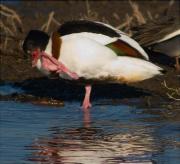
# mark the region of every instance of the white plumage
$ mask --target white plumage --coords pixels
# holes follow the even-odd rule
[[[78,76],[87,79],[109,78],[113,78],[117,82],[119,78],[119,83],[124,82],[134,82],[139,81],[150,78],[160,73],[161,68],[145,60],[140,59],[131,57],[117,56],[115,52],[109,48],[103,45],[116,41],[118,38],[136,47],[147,60],[148,56],[143,49],[139,46],[137,42],[125,35],[120,34],[123,37],[117,38],[113,38],[101,34],[97,34],[84,32],[82,33],[72,34],[61,37],[62,41],[60,52],[60,56],[59,60],[63,63],[72,71],[78,74]],[[51,40],[50,40],[45,51],[46,53],[51,54]],[[42,63],[38,61],[38,68],[42,69],[40,65]],[[65,75],[64,78],[68,78]]]

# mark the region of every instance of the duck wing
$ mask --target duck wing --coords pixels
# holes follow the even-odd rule
[[[149,22],[134,29],[135,33],[133,36],[134,39],[139,42],[141,46],[147,47],[155,44],[172,38],[173,37],[177,36],[175,35],[180,35],[180,27],[179,20],[176,18],[163,17],[163,18],[156,19]]]
[[[59,35],[64,39],[69,39],[81,36],[81,37],[85,37],[96,41],[105,46],[106,46],[112,50],[118,55],[116,56],[126,56],[135,57],[148,60],[149,59],[147,54],[146,53],[135,40],[131,39],[128,35],[110,25],[101,22],[97,22],[84,20],[79,20],[77,21],[72,21],[64,23],[58,30]]]
[[[138,51],[138,50],[134,48],[130,45],[124,41],[119,39],[117,41],[107,44],[106,46],[113,50],[117,55],[118,56],[126,56],[138,58],[143,59],[147,59],[146,56],[145,56]]]
[[[103,23],[91,21],[85,20],[75,20],[77,21],[72,21],[66,22],[63,24],[61,26],[58,30],[59,34],[62,36],[71,34],[76,33],[86,32],[100,34],[105,35],[111,37],[120,37],[120,33],[114,28],[113,27]]]

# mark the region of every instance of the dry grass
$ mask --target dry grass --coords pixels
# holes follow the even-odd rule
[[[162,85],[167,91],[166,95],[169,97],[167,98],[169,98],[176,101],[180,101],[180,86],[179,88],[175,88],[167,86],[167,84],[165,80],[164,80],[162,84]]]
[[[7,47],[10,41],[13,40],[19,40],[16,38],[18,38],[17,36],[19,32],[23,32],[23,28],[22,21],[20,17],[17,13],[17,12],[9,8],[4,5],[1,4],[0,7],[0,18],[1,16],[0,25],[0,30],[1,40],[0,49],[3,50],[7,50]]]
[[[117,29],[125,31],[130,37],[132,34],[131,28],[131,24],[134,18],[132,17],[134,16],[129,16],[129,14],[126,14],[125,18],[127,18],[124,20],[126,21],[121,24],[115,27],[117,28]]]
[[[96,21],[101,21],[105,23],[109,23],[109,22],[106,18],[99,15],[99,13],[92,9],[90,5],[89,0],[87,0],[85,1],[86,13],[85,14],[81,14],[80,17],[81,20],[85,20]]]
[[[133,16],[137,21],[138,25],[145,24],[146,22],[146,20],[142,13],[139,9],[139,7],[137,3],[133,2],[130,0],[129,1],[129,3],[133,11]]]
[[[1,19],[2,28],[3,28],[5,32],[7,32],[13,36],[15,34],[13,33],[18,31],[17,29],[17,25],[18,23],[18,28],[21,28],[21,32],[23,30],[22,23],[20,16],[16,13],[17,12],[9,8],[4,5],[1,4],[0,7],[0,12],[1,18],[4,17],[6,18],[4,22]],[[11,28],[11,29],[7,27],[8,24]]]
[[[53,23],[58,26],[60,26],[60,22],[54,18],[54,14],[55,14],[53,10],[49,15],[49,16],[46,22],[41,26],[41,30],[47,32],[49,31],[51,23],[52,24]]]
[[[135,25],[141,25],[146,23],[146,19],[145,17],[140,10],[139,5],[137,3],[133,2],[130,0],[129,0],[129,4],[132,10],[132,15],[130,15],[127,13],[125,17],[125,21],[117,26],[115,27],[118,29],[122,30],[128,34],[130,35],[128,36],[132,36],[132,33],[131,28]],[[150,16],[150,13],[149,14]]]
[[[119,24],[116,28],[125,32],[131,36],[132,36],[133,32],[132,30],[134,26],[135,27],[136,27],[140,25],[144,24],[150,20],[153,20],[158,18],[162,16],[163,15],[161,15],[157,13],[155,15],[151,15],[153,14],[148,10],[145,14],[144,12],[144,15],[140,8],[138,4],[136,2],[129,0],[129,4],[132,10],[132,14],[130,15],[127,13],[125,17],[125,21],[124,22]],[[170,0],[169,3],[168,7],[161,13],[161,14],[165,15],[164,14],[168,15],[168,11],[169,13],[173,4],[174,4],[174,0]],[[116,15],[115,17],[117,17]]]

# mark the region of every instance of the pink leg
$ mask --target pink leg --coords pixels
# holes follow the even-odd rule
[[[85,93],[86,91],[85,96],[83,102],[83,106],[82,104],[83,109],[87,109],[91,107],[92,106],[90,102],[91,86],[92,85],[86,85],[85,88]]]
[[[91,119],[90,116],[90,110],[84,109],[83,110],[83,119],[84,127],[86,128],[90,128]]]

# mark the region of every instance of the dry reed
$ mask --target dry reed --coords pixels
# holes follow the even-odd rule
[[[1,16],[0,25],[0,29],[1,41],[0,48],[3,50],[7,50],[7,46],[10,40],[14,39],[15,38],[17,33],[19,32],[23,32],[23,28],[22,21],[20,17],[17,13],[17,12],[12,9],[11,9],[4,5],[0,4],[0,18]]]
[[[164,80],[162,84],[162,85],[167,91],[166,95],[169,97],[167,98],[169,98],[176,101],[180,101],[180,88],[174,88],[167,86],[167,82]]]
[[[49,16],[46,22],[41,26],[41,30],[46,31],[44,32],[48,32],[50,28],[50,25],[53,23],[58,26],[60,26],[60,22],[58,21],[54,18],[54,14],[55,14],[53,10],[49,15]]]

